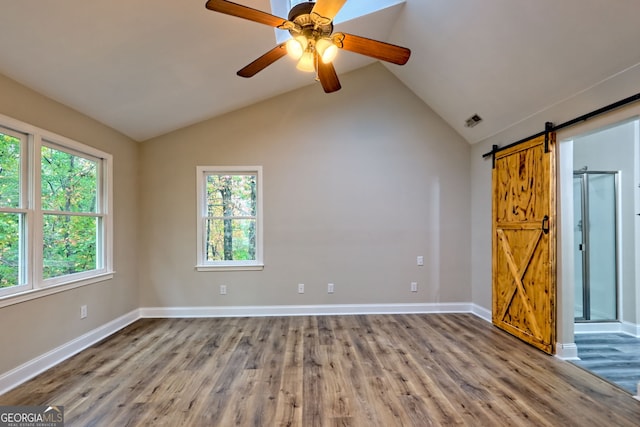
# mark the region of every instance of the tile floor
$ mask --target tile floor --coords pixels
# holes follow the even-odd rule
[[[638,384],[640,380],[640,339],[623,333],[580,333],[575,335],[575,340],[578,350],[579,361],[573,361],[576,365],[580,366],[609,381],[614,383],[634,395],[638,395]]]

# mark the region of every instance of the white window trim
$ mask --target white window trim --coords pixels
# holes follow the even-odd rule
[[[196,216],[197,242],[197,261],[195,267],[197,271],[250,271],[263,270],[264,266],[263,257],[263,207],[262,202],[263,196],[262,183],[263,179],[262,174],[262,166],[196,166],[196,180],[197,202]],[[243,173],[250,174],[256,174],[257,178],[256,235],[257,240],[256,249],[256,260],[248,261],[218,261],[214,262],[206,261],[204,230],[204,219],[206,215],[206,194],[205,175],[213,173],[222,173],[225,172],[239,174]]]
[[[113,262],[113,216],[112,212],[113,192],[113,155],[54,133],[4,115],[0,114],[0,127],[27,135],[28,140],[26,153],[22,156],[24,166],[28,163],[32,171],[29,176],[26,168],[22,168],[23,194],[25,202],[27,228],[32,231],[26,235],[27,284],[3,289],[0,293],[0,308],[83,286],[108,280],[114,277]],[[42,240],[39,192],[37,188],[40,184],[40,154],[43,141],[50,145],[58,146],[65,151],[92,157],[100,161],[99,184],[102,188],[104,205],[102,210],[104,250],[103,266],[99,269],[42,280],[42,247],[36,243]]]

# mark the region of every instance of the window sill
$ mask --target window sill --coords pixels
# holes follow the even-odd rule
[[[14,294],[7,295],[0,297],[0,308],[24,302],[31,300],[66,291],[88,285],[109,280],[113,278],[115,272],[109,272],[79,280],[53,285],[43,288],[32,289]]]
[[[212,265],[196,265],[196,271],[204,272],[211,271],[260,271],[264,269],[264,264],[248,264],[246,265],[220,265],[216,266]]]

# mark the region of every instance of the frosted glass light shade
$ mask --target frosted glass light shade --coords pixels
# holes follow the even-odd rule
[[[306,50],[303,54],[298,63],[296,67],[299,70],[306,72],[314,72],[315,70],[314,56],[312,50]]]
[[[307,47],[308,41],[305,36],[299,36],[289,39],[286,43],[286,47],[288,55],[293,58],[297,60],[301,58],[303,54]]]
[[[338,52],[338,48],[330,39],[320,38],[316,43],[316,49],[323,63],[328,63],[332,62],[335,58]]]

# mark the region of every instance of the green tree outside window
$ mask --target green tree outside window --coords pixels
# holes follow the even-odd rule
[[[256,260],[256,212],[257,208],[256,175],[252,174],[213,174],[207,176],[206,185],[207,202],[206,235],[206,261],[234,260]]]

